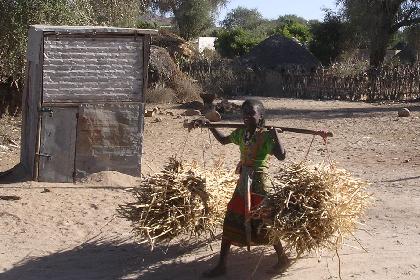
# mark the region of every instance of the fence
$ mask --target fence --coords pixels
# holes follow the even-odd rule
[[[200,82],[205,90],[220,95],[252,95],[297,98],[323,99],[358,100],[374,101],[379,100],[416,100],[420,98],[420,63],[413,65],[401,65],[385,66],[378,70],[362,71],[352,71],[346,74],[334,67],[309,71],[296,66],[285,66],[276,70],[251,69],[239,65],[233,61],[221,60],[212,61],[204,59],[190,62],[183,61],[180,66],[182,70]]]

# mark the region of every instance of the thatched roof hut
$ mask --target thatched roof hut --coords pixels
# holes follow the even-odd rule
[[[280,35],[273,35],[262,42],[253,48],[250,53],[240,58],[240,62],[250,68],[257,70],[262,70],[269,69],[279,71],[283,71],[289,69],[303,69],[309,71],[317,68],[321,66],[320,61],[305,47],[301,45],[296,41]]]

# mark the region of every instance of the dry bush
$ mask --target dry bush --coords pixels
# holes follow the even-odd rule
[[[173,76],[168,83],[168,86],[173,89],[176,95],[176,98],[178,102],[184,102],[191,101],[200,100],[200,94],[202,93],[202,89],[199,84],[195,82],[189,77],[182,73]]]
[[[145,96],[145,102],[148,103],[171,103],[175,101],[176,99],[176,95],[173,89],[161,86],[159,86],[155,88],[150,88],[146,91]]]
[[[22,95],[21,89],[23,86],[16,81],[14,81],[10,78],[3,82],[0,81],[0,117],[7,113],[12,116],[15,116],[21,113],[21,103]]]
[[[242,91],[238,87],[241,83],[242,75],[236,75],[232,60],[220,58],[219,56],[208,56],[200,55],[202,56],[197,56],[190,60],[185,60],[180,62],[180,67],[182,71],[191,77],[197,80],[203,89],[204,92],[216,94],[218,96],[223,96],[236,95]]]

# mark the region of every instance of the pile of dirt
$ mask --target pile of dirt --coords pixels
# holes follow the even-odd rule
[[[150,50],[150,54],[149,69],[148,78],[149,86],[152,86],[160,82],[166,82],[172,79],[172,77],[182,74],[178,67],[172,58],[167,50],[163,47],[156,46],[151,44]]]
[[[152,37],[152,45],[158,46],[166,49],[172,58],[175,59],[182,57],[185,58],[190,58],[194,56],[198,51],[185,40],[179,36],[169,31],[162,29],[160,29],[158,34]]]
[[[254,47],[249,54],[240,58],[240,63],[250,68],[262,70],[266,69],[277,70],[283,70],[301,68],[307,70],[315,69],[321,65],[318,59],[306,48],[293,40],[280,35],[273,35]]]
[[[175,95],[173,101],[183,102],[184,101],[199,100],[199,97],[203,90],[199,84],[190,77],[182,72],[174,61],[167,50],[162,47],[151,45],[148,78],[149,94],[158,94],[162,95],[167,94],[171,94]],[[161,90],[152,90],[155,89],[163,89],[161,88],[168,89],[167,91]],[[159,100],[159,98],[154,98],[154,100]]]

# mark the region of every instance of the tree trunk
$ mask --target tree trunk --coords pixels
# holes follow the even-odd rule
[[[394,21],[400,7],[402,0],[388,0],[384,1],[377,1],[376,9],[371,12],[378,14],[376,15],[371,15],[377,19],[371,22],[375,26],[369,26],[368,28],[373,28],[371,33],[370,58],[370,64],[371,68],[379,68],[384,62],[388,45],[392,36],[397,30],[393,31],[392,28]]]
[[[387,50],[388,43],[390,39],[391,35],[387,30],[383,30],[383,32],[378,34],[376,38],[372,40],[370,47],[370,67],[375,68],[379,68],[383,63],[385,59]]]

